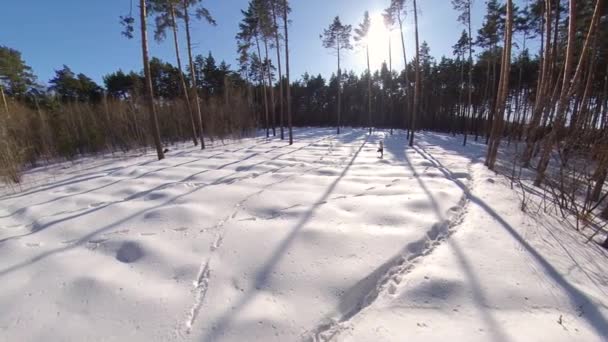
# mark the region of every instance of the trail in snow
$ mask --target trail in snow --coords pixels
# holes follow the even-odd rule
[[[348,328],[349,320],[370,305],[381,295],[395,295],[397,288],[408,274],[422,258],[429,254],[454,232],[462,222],[467,211],[470,200],[469,195],[471,190],[468,185],[473,183],[471,165],[467,165],[467,173],[454,174],[444,167],[420,146],[416,144],[414,151],[428,161],[445,175],[445,177],[463,189],[463,194],[457,205],[449,209],[448,213],[442,213],[437,205],[437,201],[429,191],[427,193],[440,221],[432,225],[428,230],[425,236],[406,245],[402,252],[394,257],[383,266],[386,270],[384,274],[378,277],[375,285],[360,298],[354,308],[337,319],[333,318],[327,322],[321,323],[318,327],[304,334],[303,341],[325,342],[330,341],[344,330]],[[467,185],[459,179],[464,178],[468,180]],[[414,177],[420,177],[414,170]],[[419,181],[420,186],[425,188],[424,184]]]
[[[90,158],[74,164],[33,170],[24,177],[25,191],[0,197],[0,308],[0,331],[7,340],[38,340],[48,335],[62,341],[99,340],[164,341],[292,341],[302,339],[361,341],[413,340],[431,342],[437,337],[476,341],[533,339],[539,335],[523,323],[539,328],[554,341],[601,340],[606,313],[602,286],[608,284],[604,255],[579,243],[576,234],[564,234],[558,222],[546,221],[553,238],[517,214],[517,195],[477,163],[484,147],[474,143],[464,149],[458,140],[447,135],[421,133],[414,149],[408,148],[404,134],[366,134],[366,130],[348,129],[339,137],[330,129],[298,129],[293,147],[274,139],[246,139],[228,146],[204,150],[182,146],[174,147],[163,162],[154,160],[153,151],[130,159]],[[381,139],[385,142],[384,160],[377,157],[376,146]],[[562,325],[555,323],[562,314]]]

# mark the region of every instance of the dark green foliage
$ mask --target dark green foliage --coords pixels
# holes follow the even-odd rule
[[[0,46],[0,86],[2,86],[6,94],[15,97],[22,97],[31,90],[37,87],[36,79],[31,68],[23,60],[19,51],[4,46]]]
[[[143,81],[143,77],[133,72],[126,74],[121,70],[118,70],[117,72],[109,74],[103,77],[106,90],[108,95],[118,99],[125,99],[131,97],[136,97],[137,95],[142,93]]]
[[[62,102],[90,102],[95,103],[100,102],[103,96],[103,89],[88,77],[81,73],[76,75],[68,66],[64,65],[62,69],[55,71],[56,74],[54,78],[49,81],[50,86],[49,90],[56,94]]]

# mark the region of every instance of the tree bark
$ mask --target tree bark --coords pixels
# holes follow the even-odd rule
[[[513,7],[512,0],[507,0],[507,13],[504,45],[501,66],[501,72],[500,76],[499,89],[497,93],[496,110],[496,116],[492,128],[485,165],[490,169],[494,171],[497,154],[503,132],[503,119],[508,93],[510,73],[512,37],[513,13]]]
[[[284,100],[282,82],[283,82],[282,69],[281,58],[280,53],[280,49],[279,28],[277,22],[277,15],[275,7],[277,2],[273,2],[271,5],[273,18],[273,22],[275,31],[275,38],[277,58],[278,67],[279,85],[279,112],[280,132],[280,136],[281,140],[284,140]]]
[[[290,73],[289,56],[288,21],[287,0],[284,0],[284,10],[283,17],[284,23],[285,43],[286,77],[286,89],[287,109],[289,132],[289,144],[292,145],[293,143],[292,120],[291,96],[290,87]]]
[[[469,56],[468,63],[469,61],[468,84],[468,101],[467,112],[466,117],[473,119],[472,110],[472,103],[473,81],[473,70],[472,47],[472,40],[471,17],[471,1],[467,1],[468,13],[468,24],[469,46]],[[464,133],[463,146],[466,146],[467,142],[468,134],[468,125],[465,117]]]
[[[10,115],[7,102],[4,91],[2,86],[0,84],[0,97],[2,98],[3,106],[4,109],[7,115],[7,117]]]
[[[408,111],[410,110],[409,99],[409,79],[407,67],[407,62],[405,44],[404,36],[403,31],[403,21],[400,11],[397,15],[400,29],[400,33],[402,49],[404,64],[404,72],[405,86],[404,90],[405,94],[405,117],[404,119],[406,128],[408,128]],[[409,131],[408,134],[409,136]]]
[[[170,3],[170,12],[175,51],[177,64],[179,72],[180,84],[181,91],[182,91],[189,115],[191,124],[192,135],[192,139],[195,146],[198,146],[198,143],[196,131],[196,126],[195,122],[194,115],[188,92],[188,88],[186,84],[182,66],[181,58],[179,50],[179,43],[177,31],[177,25],[174,5]]]
[[[416,114],[417,116],[420,88],[420,67],[419,44],[418,24],[417,13],[417,4],[416,0],[413,0],[414,11],[415,31],[416,60],[415,63],[415,83],[413,107],[411,121],[410,129],[411,133],[409,139],[409,146],[413,148],[414,142],[414,134],[416,126]]]
[[[268,139],[270,135],[269,131],[270,127],[269,118],[269,110],[268,99],[265,80],[265,72],[262,64],[260,66],[260,77],[262,88],[264,100],[265,116],[265,122],[266,136]],[[258,54],[258,58],[260,63],[262,63],[261,57],[261,50],[259,42],[259,39],[256,34],[256,43]]]
[[[367,84],[368,88],[368,111],[369,131],[370,136],[372,133],[372,104],[371,83],[371,72],[370,65],[369,48],[369,44],[366,44],[367,67],[368,73],[368,80]]]
[[[144,66],[145,84],[145,97],[150,117],[151,129],[151,133],[153,137],[158,159],[160,160],[164,159],[164,152],[162,147],[156,110],[154,105],[153,92],[149,60],[148,50],[147,29],[146,25],[147,15],[146,0],[140,0],[140,16],[142,48],[142,57]]]
[[[338,71],[338,96],[337,107],[338,105],[337,112],[337,132],[338,136],[340,134],[341,114],[341,81],[340,52],[340,45],[338,41],[337,47],[337,51]]]
[[[273,136],[276,136],[276,115],[274,95],[274,88],[272,80],[271,65],[270,60],[268,54],[268,43],[266,38],[263,38],[265,50],[265,56],[266,60],[267,68],[268,85],[270,93],[270,108],[272,116],[272,126]]]
[[[200,101],[197,89],[197,79],[194,70],[194,66],[192,53],[192,49],[190,29],[190,23],[188,7],[189,7],[189,0],[183,0],[184,12],[184,18],[187,42],[187,47],[189,62],[191,81],[191,89],[192,97],[194,101],[194,105],[196,112],[196,116],[199,128],[199,137],[201,145],[201,149],[205,149],[204,132],[204,127],[202,115],[200,105]]]
[[[544,141],[543,148],[537,171],[537,176],[534,182],[535,186],[540,186],[543,182],[553,148],[558,143],[559,133],[565,125],[567,108],[569,99],[573,94],[581,78],[584,61],[589,51],[591,39],[597,28],[603,3],[603,0],[597,0],[592,19],[580,54],[578,64],[574,76],[570,79],[571,70],[573,65],[576,28],[576,0],[570,0],[568,36],[568,44],[566,52],[566,59],[564,69],[564,76],[561,94],[557,106],[555,122],[553,128]]]

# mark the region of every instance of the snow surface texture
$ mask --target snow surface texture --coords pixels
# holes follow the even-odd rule
[[[520,201],[505,179],[483,168],[484,147],[474,144],[462,149],[459,139],[428,133],[420,134],[415,149],[407,148],[404,133],[366,135],[366,130],[348,130],[337,138],[331,129],[296,130],[296,142],[292,147],[278,140],[250,139],[201,151],[191,147],[172,150],[164,161],[155,161],[152,154],[126,158],[91,158],[30,171],[24,181],[33,186],[0,198],[0,341],[170,341],[297,341],[301,340],[370,341],[490,341],[605,341],[608,334],[608,269],[606,252],[549,218],[525,216],[519,209]],[[379,141],[384,139],[384,159],[376,153]]]

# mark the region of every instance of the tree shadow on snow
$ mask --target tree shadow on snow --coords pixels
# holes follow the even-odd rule
[[[235,318],[254,298],[258,291],[266,287],[274,269],[280,261],[301,230],[307,225],[321,205],[330,197],[338,184],[345,176],[368,141],[368,135],[341,173],[332,183],[315,203],[302,217],[294,226],[288,234],[256,273],[254,284],[247,290],[236,304],[222,314],[212,330],[208,331],[203,337],[202,341],[214,341],[228,329],[235,319]],[[346,135],[346,139],[355,136],[361,136],[360,132],[351,132],[350,135]]]
[[[523,247],[544,270],[547,275],[560,287],[566,292],[573,307],[584,307],[584,318],[599,336],[608,336],[608,321],[598,309],[591,298],[567,281],[551,263],[547,260],[532,246],[503,218],[490,206],[478,197],[471,193],[466,185],[461,181],[437,160],[418,146],[416,149],[424,158],[438,165],[441,172],[463,190],[468,199],[475,205],[481,208],[494,219]],[[474,272],[466,261],[463,254],[451,240],[451,245],[455,248],[456,254],[465,271],[474,284],[478,282],[474,276]],[[478,292],[476,300],[483,302],[483,296]],[[479,284],[476,287],[480,289]]]

